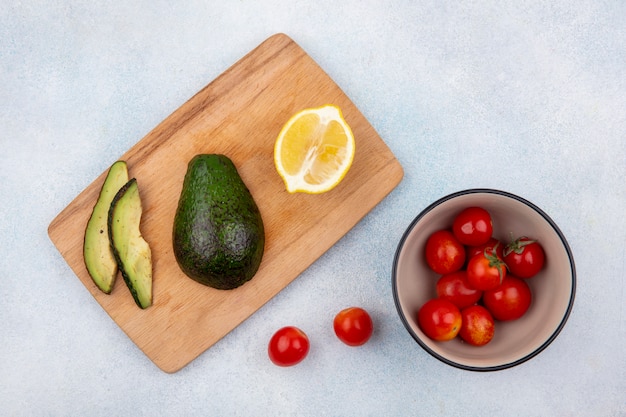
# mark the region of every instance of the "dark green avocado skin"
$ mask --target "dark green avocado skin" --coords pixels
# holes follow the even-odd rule
[[[260,212],[251,194],[241,178],[234,164],[227,156],[215,154],[202,154],[194,157],[189,163],[173,224],[173,248],[176,259],[182,271],[189,277],[202,284],[218,289],[227,290],[236,288],[248,281],[255,275],[260,265],[264,251],[265,239],[264,226]]]

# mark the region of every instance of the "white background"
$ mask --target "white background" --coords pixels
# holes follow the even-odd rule
[[[626,7],[623,1],[393,1],[137,1],[36,1],[13,2],[0,8],[0,249],[0,415],[13,416],[213,415],[218,416],[377,416],[390,415],[626,416],[626,324],[624,271],[626,267]],[[189,98],[268,37],[280,31],[290,36],[331,76],[361,110],[401,162],[406,174],[399,186],[338,243],[262,309],[178,373],[169,375],[159,370],[114,323],[70,270],[47,236],[47,227],[54,217],[116,159]],[[575,307],[563,332],[542,354],[520,366],[495,373],[466,372],[443,364],[425,353],[404,330],[394,307],[390,281],[393,254],[404,230],[421,209],[446,194],[475,186],[509,191],[536,203],[556,221],[568,240],[576,260],[578,282]],[[270,364],[265,351],[272,332],[289,323],[305,329],[312,342],[310,355],[296,367],[284,369]],[[357,304],[371,311],[376,327],[372,341],[357,350],[340,344],[330,327],[336,311]]]

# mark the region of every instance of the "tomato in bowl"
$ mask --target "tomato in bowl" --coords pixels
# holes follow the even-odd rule
[[[540,208],[526,199],[504,191],[489,189],[469,189],[448,195],[431,204],[415,217],[401,237],[394,258],[392,272],[392,292],[399,317],[410,335],[423,349],[435,358],[449,365],[462,369],[474,371],[494,371],[506,369],[524,363],[546,349],[557,337],[565,325],[573,307],[576,289],[576,273],[572,252],[565,237],[555,222]],[[493,224],[493,238],[505,244],[511,243],[512,237],[529,236],[541,244],[545,255],[545,263],[540,271],[530,278],[522,279],[532,292],[532,301],[522,316],[512,320],[495,320],[495,331],[489,343],[479,346],[464,342],[460,336],[444,342],[434,340],[426,335],[418,323],[418,312],[427,301],[438,297],[436,285],[441,275],[431,269],[426,261],[425,248],[429,237],[438,230],[451,229],[456,216],[468,207],[481,207],[490,213]],[[481,299],[476,305],[484,305]]]

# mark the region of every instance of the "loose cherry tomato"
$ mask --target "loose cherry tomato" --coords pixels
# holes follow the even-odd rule
[[[506,266],[503,261],[491,252],[486,250],[481,254],[476,255],[470,259],[467,268],[467,274],[470,285],[477,289],[484,291],[490,290],[497,287],[501,284],[507,273]]]
[[[490,342],[494,336],[495,324],[493,317],[489,311],[484,307],[479,305],[475,305],[466,308],[461,311],[462,321],[462,325],[459,334],[462,340],[473,346],[482,346]]]
[[[470,306],[478,302],[482,295],[482,291],[478,290],[471,286],[468,280],[466,270],[461,270],[449,274],[443,275],[439,278],[436,284],[436,291],[438,298],[446,299],[454,304],[460,309]]]
[[[487,249],[490,253],[495,249],[497,256],[503,260],[504,246],[497,238],[491,237],[487,242],[481,245],[474,246],[470,246],[466,247],[466,259],[469,260],[474,256],[478,254],[482,253]]]
[[[270,340],[268,347],[268,354],[271,361],[276,365],[286,367],[296,365],[304,359],[308,353],[309,349],[309,340],[305,333],[296,327],[288,326],[280,329],[274,334]]]
[[[358,307],[351,307],[341,311],[335,316],[333,324],[334,330],[336,335],[341,341],[350,346],[359,346],[365,344],[370,338],[373,332],[373,323],[371,318],[367,311]]]
[[[427,263],[432,270],[438,274],[442,275],[460,270],[465,262],[465,250],[462,244],[454,237],[453,233],[448,230],[439,230],[430,235],[426,243],[425,254]]]
[[[492,235],[493,229],[492,220],[488,211],[480,207],[468,207],[460,212],[454,219],[452,229],[455,236],[462,244],[472,246],[480,245],[486,243]]]
[[[521,237],[508,244],[504,250],[504,260],[511,274],[521,278],[530,278],[537,274],[543,268],[545,261],[545,254],[543,248],[538,242],[527,237]]]
[[[462,322],[460,310],[451,302],[447,300],[437,298],[428,300],[418,311],[418,324],[422,331],[430,338],[436,341],[447,341],[456,337],[461,327]]]
[[[527,283],[522,279],[509,275],[504,280],[502,284],[493,290],[486,291],[483,295],[483,302],[486,308],[491,312],[495,319],[502,321],[516,320],[524,315],[530,306],[532,299],[532,293]]]

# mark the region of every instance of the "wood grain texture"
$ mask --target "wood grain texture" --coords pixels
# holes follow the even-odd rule
[[[353,103],[316,63],[289,36],[278,34],[269,38],[190,99],[129,150],[120,159],[127,160],[130,176],[137,178],[144,209],[141,232],[152,247],[154,305],[144,311],[137,307],[120,276],[110,296],[100,292],[91,280],[84,265],[82,247],[85,227],[107,172],[104,172],[69,204],[51,223],[48,230],[50,238],[78,277],[110,316],[146,355],[165,372],[176,372],[189,363],[257,310],[292,281],[345,234],[402,180],[403,170],[395,157]],[[261,266],[253,279],[235,290],[221,291],[203,286],[183,275],[175,260],[172,247],[173,220],[188,162],[199,153],[223,153],[232,159],[259,206],[266,229],[266,248]],[[290,116],[303,108],[320,106],[332,102],[340,107],[355,136],[356,152],[352,167],[344,179],[335,189],[321,195],[289,194],[275,170],[273,162],[273,146],[280,129]]]

